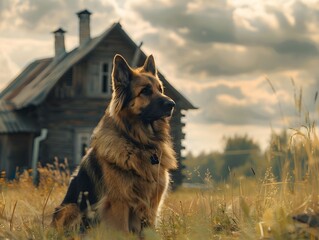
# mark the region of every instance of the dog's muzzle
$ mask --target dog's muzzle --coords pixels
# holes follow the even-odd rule
[[[174,101],[168,97],[159,97],[161,98],[154,99],[147,107],[143,109],[140,115],[143,120],[147,122],[151,122],[159,119],[168,117],[172,116],[173,110],[175,106],[176,105]]]
[[[173,100],[169,99],[168,99],[164,101],[163,106],[164,113],[167,113],[164,115],[168,116],[171,116],[173,112],[174,108],[176,104]]]

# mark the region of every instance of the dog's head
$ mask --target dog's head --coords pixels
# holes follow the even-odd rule
[[[110,114],[113,115],[125,112],[128,117],[139,118],[144,122],[153,122],[160,119],[166,118],[171,116],[175,105],[175,102],[170,98],[164,94],[163,84],[159,79],[157,75],[157,71],[154,59],[152,55],[147,58],[143,66],[139,68],[132,69],[121,55],[115,55],[113,62],[112,79],[112,85],[113,91],[112,96],[112,100],[110,104]]]

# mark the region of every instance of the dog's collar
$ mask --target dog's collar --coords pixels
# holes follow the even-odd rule
[[[152,165],[160,164],[159,163],[159,159],[156,153],[155,153],[150,157],[150,161]]]
[[[127,134],[124,132],[122,132],[122,133],[127,140],[131,142],[137,147],[144,150],[156,150],[156,149],[155,145],[152,145],[142,144],[138,142],[132,138]],[[153,165],[159,164],[160,162],[158,156],[155,151],[155,153],[150,157],[150,163]]]
[[[120,130],[121,134],[130,142],[134,144],[137,148],[139,148],[143,150],[155,150],[155,152],[150,158],[150,163],[153,165],[155,165],[160,163],[158,156],[156,153],[156,146],[153,144],[142,144],[138,142],[127,134],[127,133],[122,130]]]

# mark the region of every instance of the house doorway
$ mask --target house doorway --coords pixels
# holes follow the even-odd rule
[[[91,136],[92,132],[92,129],[77,129],[75,132],[75,162],[74,162],[76,165],[80,164],[82,158],[86,153],[90,145]]]

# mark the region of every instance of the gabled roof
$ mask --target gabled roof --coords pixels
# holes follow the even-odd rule
[[[12,82],[6,87],[0,95],[0,101],[8,101],[13,104],[15,111],[30,106],[40,104],[47,96],[51,90],[62,76],[74,65],[86,56],[93,50],[96,48],[99,43],[108,36],[111,31],[115,29],[119,29],[125,39],[132,47],[136,48],[138,47],[130,37],[128,36],[119,23],[114,23],[112,26],[99,36],[90,40],[87,44],[76,48],[69,52],[62,55],[57,58],[54,58],[38,60],[32,63]],[[184,109],[195,109],[195,107],[180,93],[166,80],[164,76],[159,73],[161,79],[166,87],[169,87],[174,94],[179,98],[179,102],[183,110]],[[142,52],[141,57],[146,58],[146,54]]]
[[[38,132],[39,128],[34,121],[21,111],[12,111],[12,106],[4,101],[0,101],[0,134],[3,133],[9,133],[34,132]]]
[[[52,58],[48,58],[46,59],[36,60],[28,65],[6,88],[1,92],[0,93],[0,99],[10,100],[11,99],[15,96],[28,84],[33,80],[52,62]]]

